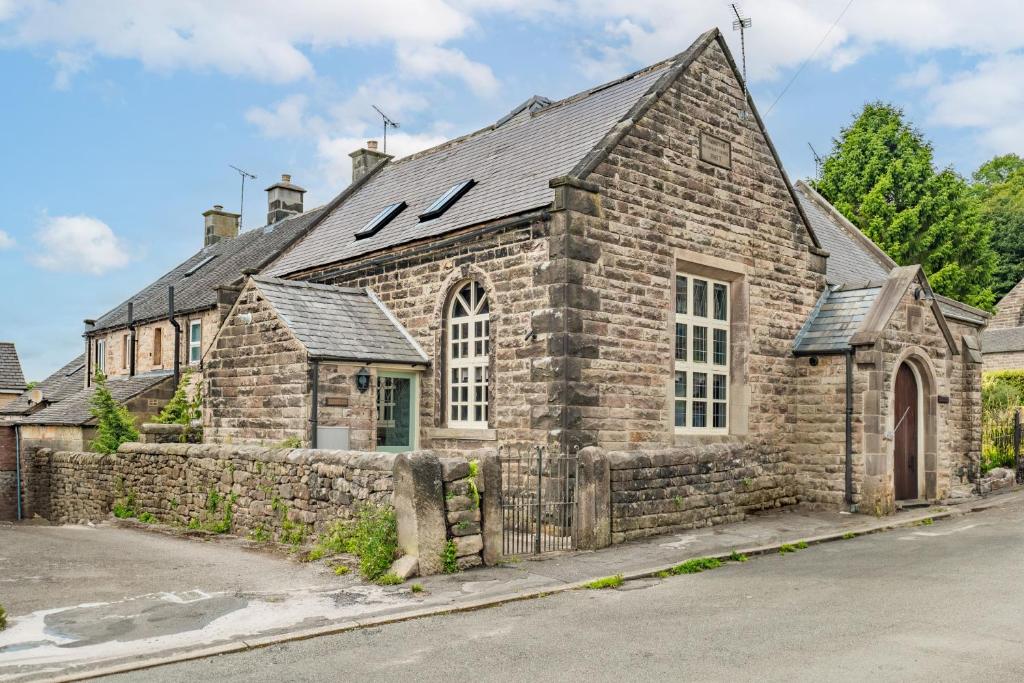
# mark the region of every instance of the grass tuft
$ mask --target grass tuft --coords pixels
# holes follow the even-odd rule
[[[623,584],[624,580],[623,576],[620,574],[617,575],[606,577],[592,581],[584,585],[584,588],[594,590],[610,588],[617,588]]]
[[[702,558],[695,558],[677,565],[668,571],[673,575],[693,574],[722,567],[724,562],[716,558],[708,557]]]

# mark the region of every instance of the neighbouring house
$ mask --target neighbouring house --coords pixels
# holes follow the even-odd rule
[[[350,446],[378,449],[387,442],[451,453],[504,444],[541,445],[567,453],[587,446],[611,452],[611,534],[617,540],[740,518],[748,511],[801,502],[884,514],[900,500],[941,499],[955,491],[980,448],[980,334],[986,314],[934,294],[919,266],[897,268],[807,186],[791,186],[721,34],[714,29],[672,59],[557,102],[535,95],[489,127],[397,161],[371,146],[353,153],[353,183],[327,205],[308,232],[247,283],[208,352],[206,435],[209,441],[260,442],[293,437],[308,445],[318,442],[318,424],[347,427]],[[353,330],[353,302],[373,301],[391,326]],[[379,332],[426,355],[384,358],[365,353]],[[362,349],[361,353],[316,355],[312,334],[338,349]],[[323,285],[340,289],[328,316]],[[411,379],[396,391],[393,370]]]
[[[983,337],[984,367],[985,371],[1000,370],[1024,370],[1024,281],[1021,281],[1008,292],[996,305],[996,313],[992,318]]]
[[[197,382],[201,377],[204,359],[226,313],[237,296],[244,271],[256,272],[303,235],[320,214],[318,210],[303,212],[304,189],[292,183],[289,175],[283,175],[281,181],[267,188],[268,200],[267,226],[239,233],[239,215],[226,211],[219,205],[203,213],[203,248],[171,270],[96,320],[86,320],[86,386],[98,370],[110,378],[154,372],[191,369]]]
[[[15,345],[10,342],[0,342],[0,408],[17,397],[26,389],[26,382]]]

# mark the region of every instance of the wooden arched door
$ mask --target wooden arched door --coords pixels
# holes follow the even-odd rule
[[[895,386],[894,415],[895,426],[894,433],[894,474],[895,496],[898,500],[918,499],[919,495],[918,486],[918,422],[919,388],[914,371],[904,362],[898,369]]]

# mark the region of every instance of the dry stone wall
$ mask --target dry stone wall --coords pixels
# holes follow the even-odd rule
[[[444,483],[447,537],[455,543],[458,568],[462,570],[482,565],[483,542],[481,509],[482,479],[478,474],[479,461],[460,458],[441,458]]]

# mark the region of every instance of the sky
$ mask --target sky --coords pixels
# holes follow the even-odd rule
[[[244,229],[265,224],[266,188],[286,172],[308,190],[306,207],[323,204],[349,183],[352,151],[383,133],[374,104],[401,124],[388,135],[388,152],[400,157],[492,123],[532,94],[561,98],[679,53],[707,28],[720,26],[739,62],[740,42],[730,4],[722,0],[262,0],[155,0],[122,4],[101,0],[0,0],[0,180],[4,206],[0,221],[0,340],[15,341],[28,379],[40,380],[82,350],[83,319],[98,317],[202,247],[202,212],[215,204],[238,210],[241,179],[231,164],[258,176],[246,185]],[[1024,150],[1024,2],[989,0],[984,4],[947,0],[747,0],[739,9],[753,21],[745,39],[749,88],[792,180],[814,176],[812,149],[827,154],[833,139],[867,100],[892,101],[934,143],[936,162],[967,175],[993,155]]]

